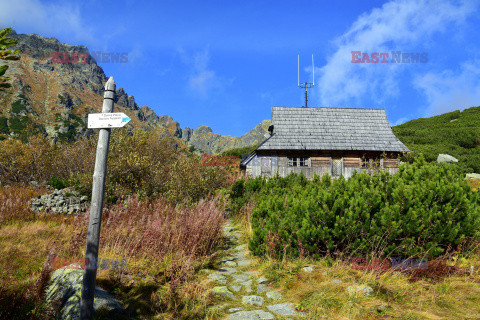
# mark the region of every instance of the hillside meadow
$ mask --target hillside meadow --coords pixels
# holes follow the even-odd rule
[[[437,159],[438,154],[449,154],[455,157],[459,160],[459,166],[465,174],[473,172],[480,173],[480,107],[472,107],[461,111],[458,110],[451,112],[428,118],[421,118],[409,121],[401,125],[392,127],[394,133],[408,148],[416,154],[423,154],[426,160],[430,162]]]

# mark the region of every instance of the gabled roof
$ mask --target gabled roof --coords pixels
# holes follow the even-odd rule
[[[272,113],[273,135],[262,144],[256,150],[348,150],[371,151],[400,152],[409,151],[407,147],[394,135],[389,123],[384,109],[336,108],[314,108],[292,107],[272,107]]]
[[[255,151],[253,151],[253,152],[249,154],[246,158],[241,161],[240,166],[242,167],[243,165],[243,167],[247,165],[247,163],[249,163],[256,155]]]

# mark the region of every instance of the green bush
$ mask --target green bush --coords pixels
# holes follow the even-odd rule
[[[0,133],[5,134],[9,134],[10,132],[9,128],[8,127],[8,122],[6,117],[0,117]]]
[[[15,114],[17,114],[23,111],[26,111],[26,106],[21,103],[21,100],[16,100],[12,105],[11,112]]]
[[[63,189],[69,186],[69,185],[68,181],[52,175],[48,182],[48,184],[52,187],[56,189]]]
[[[361,255],[372,254],[383,256],[422,256],[433,257],[441,255],[448,249],[457,249],[468,244],[479,237],[480,211],[478,193],[472,191],[455,166],[450,164],[429,164],[421,157],[412,164],[402,165],[396,175],[381,172],[371,176],[364,173],[356,173],[348,180],[341,178],[333,181],[325,174],[321,180],[317,177],[311,181],[306,180],[303,176],[291,175],[285,178],[270,178],[260,190],[256,208],[252,210],[251,221],[253,235],[249,243],[249,248],[254,254],[280,257],[285,254],[296,257],[308,255],[316,257],[336,252],[346,255],[357,254]]]
[[[242,197],[243,197],[244,191],[244,181],[243,179],[239,179],[232,185],[231,190],[230,196],[232,199],[236,199]]]
[[[242,156],[247,155],[253,152],[258,146],[258,143],[257,145],[242,147],[243,148],[238,148],[232,149],[222,152],[222,155],[240,157],[238,158],[242,158]]]

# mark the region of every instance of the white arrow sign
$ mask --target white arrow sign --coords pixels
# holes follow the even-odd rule
[[[124,126],[131,120],[126,114],[122,113],[97,113],[93,114],[88,114],[88,128],[92,129],[111,128],[119,128]]]

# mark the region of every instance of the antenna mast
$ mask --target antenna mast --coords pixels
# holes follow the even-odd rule
[[[310,88],[314,87],[314,58],[312,53],[312,72],[313,76],[312,83],[310,83],[306,82],[302,83],[299,82],[299,54],[298,57],[298,87],[306,89],[305,90],[305,106],[303,107],[308,107],[308,88]]]

